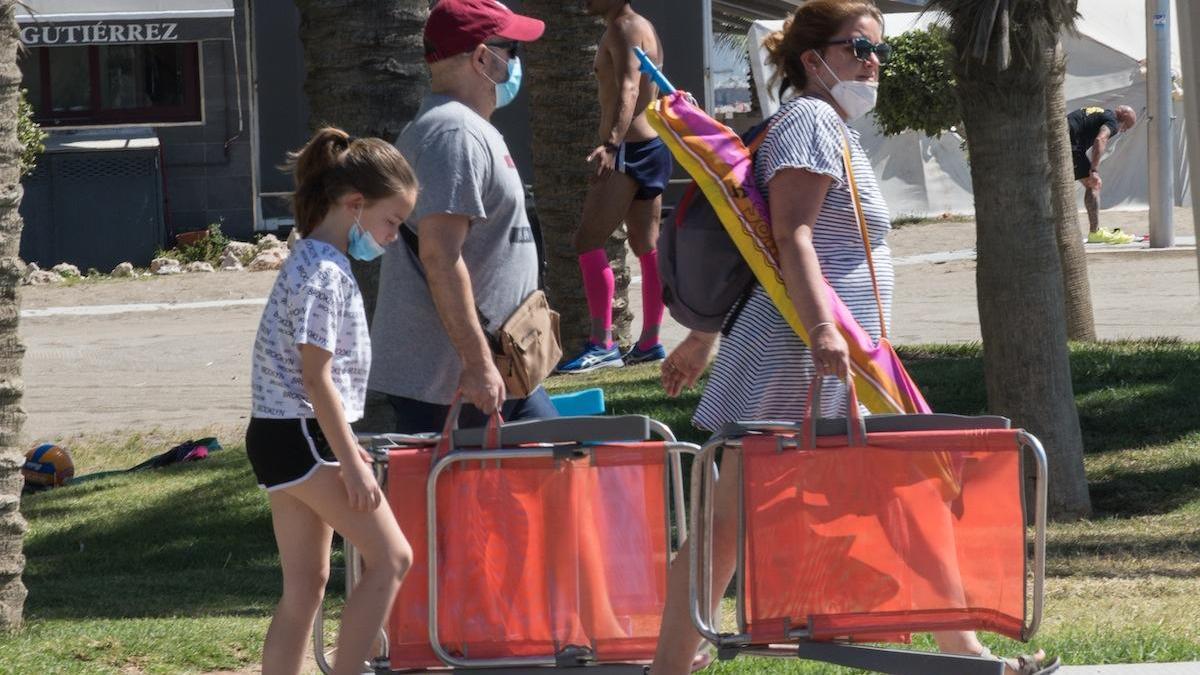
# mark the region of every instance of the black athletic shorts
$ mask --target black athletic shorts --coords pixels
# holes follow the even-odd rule
[[[255,476],[260,486],[269,491],[294,486],[311,476],[319,466],[338,466],[338,462],[316,420],[311,418],[297,418],[275,419],[251,417],[246,434],[246,451]]]
[[[1090,175],[1091,167],[1091,163],[1086,151],[1073,147],[1072,152],[1074,175],[1075,180],[1080,180],[1086,178]]]

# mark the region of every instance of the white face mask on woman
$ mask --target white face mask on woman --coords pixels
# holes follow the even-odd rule
[[[832,87],[827,86],[819,77],[818,80],[846,115],[849,121],[857,120],[872,110],[876,105],[878,93],[878,82],[845,81],[838,77],[818,53],[819,58],[826,69],[837,81]]]

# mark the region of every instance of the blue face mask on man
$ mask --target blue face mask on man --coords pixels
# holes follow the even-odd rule
[[[519,91],[522,77],[522,70],[520,58],[515,56],[506,61],[508,78],[502,82],[496,82],[485,74],[483,76],[495,85],[496,97],[496,107],[501,108],[512,102],[516,97]],[[500,59],[489,47],[488,52],[495,58]]]
[[[366,262],[376,259],[385,252],[384,247],[377,242],[373,236],[362,228],[360,221],[361,211],[356,217],[349,234],[348,254],[354,259]]]

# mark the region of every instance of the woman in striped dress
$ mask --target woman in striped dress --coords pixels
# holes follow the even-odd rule
[[[844,415],[846,402],[843,381],[849,371],[849,351],[821,289],[824,276],[866,332],[876,341],[889,320],[894,277],[886,236],[891,228],[887,207],[857,132],[845,124],[873,108],[880,63],[891,51],[882,41],[882,17],[874,4],[857,0],[809,0],[765,45],[782,80],[780,90],[798,93],[773,118],[753,164],[756,184],[769,208],[772,230],[787,291],[812,342],[809,348],[792,329],[762,287],[756,287],[724,337],[692,423],[714,433],[726,423],[742,420],[800,420],[804,416],[810,383],[817,374],[828,379],[823,384],[822,415]],[[653,673],[686,673],[700,641],[690,621],[688,602],[688,555],[686,547],[672,564],[667,601]],[[716,492],[713,576],[718,599],[733,573],[737,483],[736,464],[723,470]],[[671,397],[695,383],[709,363],[718,335],[692,332],[662,364],[662,384]],[[873,256],[879,296],[878,304],[843,161],[843,150],[847,142]],[[975,655],[989,654],[972,632],[947,632],[934,635],[943,651]],[[1007,661],[1009,672],[1022,674],[1048,672],[1040,654]]]

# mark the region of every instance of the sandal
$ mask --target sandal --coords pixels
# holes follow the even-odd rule
[[[1058,657],[1037,659],[1036,655],[1021,655],[1011,659],[1004,659],[1009,668],[1013,668],[1020,675],[1043,675],[1055,672],[1059,670],[1061,663]]]
[[[1046,675],[1057,672],[1062,664],[1058,657],[1050,658],[1044,656],[1040,658],[1035,654],[1027,654],[1011,658],[1001,658],[1007,667],[1019,675]],[[985,646],[979,657],[984,658],[995,658],[989,649]]]

